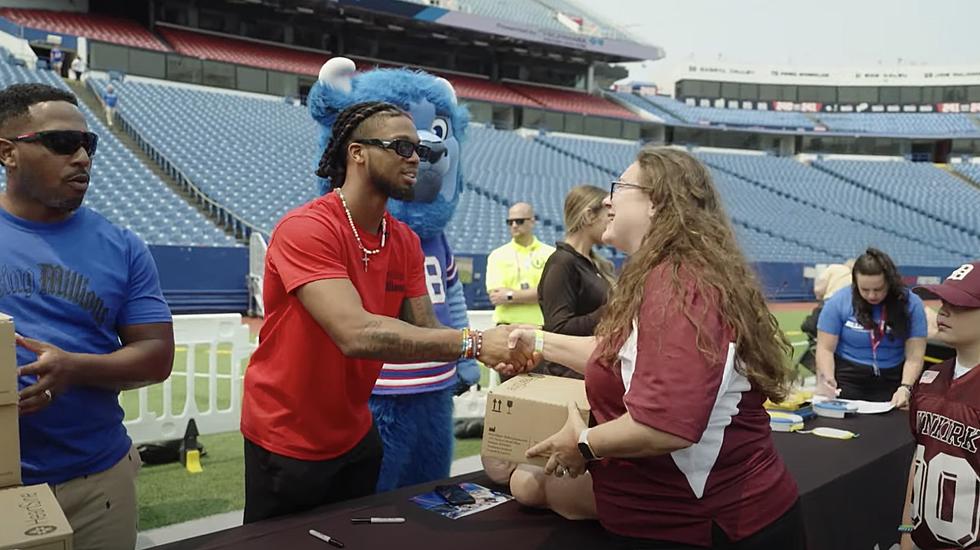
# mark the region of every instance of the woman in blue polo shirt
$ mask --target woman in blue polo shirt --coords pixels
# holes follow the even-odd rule
[[[897,407],[906,407],[913,386],[922,371],[927,332],[926,317],[922,300],[906,288],[895,265],[888,255],[878,249],[870,248],[855,261],[851,286],[840,290],[827,300],[818,321],[816,362],[818,383],[817,393],[828,396],[881,402],[890,401]]]

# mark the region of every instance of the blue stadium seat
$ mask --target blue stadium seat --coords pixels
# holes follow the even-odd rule
[[[93,161],[91,186],[86,197],[85,205],[107,217],[111,221],[131,229],[149,243],[165,245],[234,246],[237,242],[182,199],[154,174],[104,126],[100,118],[90,111],[86,105],[80,103],[80,108],[91,130],[100,135],[99,151]],[[70,91],[61,78],[49,71],[36,71],[13,65],[0,64],[0,86],[22,83],[39,82]],[[165,213],[158,210],[161,204],[170,204],[174,210]],[[192,234],[192,238],[185,238],[183,234]],[[4,177],[0,188],[6,187]]]

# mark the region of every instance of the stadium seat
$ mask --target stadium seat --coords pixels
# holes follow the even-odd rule
[[[151,171],[104,126],[100,118],[84,104],[79,106],[91,130],[100,135],[99,151],[93,161],[91,185],[87,194],[85,204],[114,222],[132,230],[153,245],[236,246],[236,242],[189,204],[182,199]],[[18,83],[39,82],[70,91],[61,79],[49,71],[37,71],[0,63],[0,87]],[[5,178],[0,187],[5,187]]]
[[[167,47],[147,29],[134,21],[115,17],[94,14],[44,10],[4,8],[0,10],[0,16],[14,23],[25,27],[82,37],[139,48],[160,51],[169,51]]]

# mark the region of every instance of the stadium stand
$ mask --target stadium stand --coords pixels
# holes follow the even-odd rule
[[[956,227],[963,228],[974,236],[980,236],[978,224],[977,206],[980,202],[980,190],[971,187],[955,176],[930,164],[924,163],[876,161],[827,160],[814,163],[815,167],[829,172],[847,180],[860,183],[903,205],[912,206]],[[976,254],[977,246],[965,250],[972,256]]]
[[[726,109],[711,107],[694,107],[687,104],[665,96],[643,96],[642,98],[654,106],[657,111],[668,113],[688,124],[701,125],[720,125],[740,127],[752,127],[794,130],[803,129],[812,131],[815,127],[815,122],[801,113]]]
[[[955,171],[970,181],[975,185],[980,186],[980,164],[965,162],[954,165]]]
[[[708,125],[781,130],[824,131],[857,134],[869,134],[899,136],[917,136],[970,137],[980,136],[980,128],[969,115],[958,113],[811,113],[807,115],[801,113],[692,106],[667,96],[644,96],[623,92],[611,92],[609,96],[659,117],[667,124]]]
[[[915,205],[901,203],[874,191],[865,182],[855,183],[835,176],[827,172],[809,167],[793,159],[762,155],[735,155],[699,153],[699,157],[717,172],[723,171],[759,185],[771,191],[829,213],[845,217],[865,227],[860,233],[866,233],[870,230],[883,230],[907,241],[894,251],[896,255],[906,254],[918,258],[922,246],[935,250],[923,258],[931,265],[968,257],[980,246],[980,236],[973,230],[959,229]]]
[[[258,99],[237,94],[133,81],[117,84],[121,98],[120,115],[149,143],[168,159],[204,193],[243,219],[269,233],[280,217],[290,209],[314,197],[313,161],[317,146],[317,130],[306,109],[272,99]],[[89,79],[90,83],[100,95],[106,84],[105,80]]]
[[[150,244],[193,246],[235,246],[236,242],[173,191],[151,171],[104,126],[101,120],[84,104],[79,105],[90,128],[100,136],[99,150],[93,162],[91,185],[87,194],[85,204],[105,216],[111,221],[133,230]],[[37,82],[68,89],[64,82],[50,71],[36,71],[0,63],[0,87],[16,83]]]
[[[5,18],[21,26],[70,35],[81,36],[106,42],[159,51],[169,51],[168,47],[148,30],[132,20],[94,14],[28,9],[17,9],[5,8],[0,10],[0,16]]]
[[[140,135],[162,153],[211,198],[267,233],[287,210],[315,196],[311,162],[316,156],[317,129],[304,108],[276,101],[228,93],[131,80],[117,85],[125,101],[120,103],[120,113]],[[588,180],[604,186],[610,175],[597,167],[575,160],[512,133],[472,125],[464,168],[468,181],[500,206],[521,200],[529,200],[537,206],[542,222],[539,237],[553,242],[561,232],[563,194],[573,185]],[[506,236],[505,213],[495,217],[480,199],[471,199],[482,206],[473,208],[480,218],[459,218],[452,232],[468,252],[484,251],[497,240],[494,234],[480,229],[496,223]],[[104,91],[105,80],[90,79],[97,93]]]
[[[977,227],[962,207],[950,224],[940,212],[953,206],[930,206],[931,194],[897,195],[878,188],[877,180],[892,178],[890,174],[864,174],[856,178],[831,172],[841,161],[816,162],[813,168],[792,159],[758,155],[698,153],[711,169],[748,255],[755,261],[814,262],[841,260],[872,244],[884,248],[904,265],[945,266],[964,261],[980,244]],[[316,129],[304,108],[247,95],[127,80],[121,87],[121,114],[149,142],[174,163],[208,196],[268,232],[285,211],[315,196],[311,163],[316,154]],[[463,168],[468,190],[448,234],[459,253],[484,254],[506,240],[506,205],[525,199],[535,205],[539,220],[538,237],[549,243],[562,237],[562,206],[565,193],[575,184],[588,183],[605,186],[627,166],[638,149],[639,143],[531,133],[528,137],[475,124],[470,126]],[[876,163],[903,166],[908,179],[939,178],[952,202],[967,203],[976,192],[953,176],[931,166],[903,163]],[[866,163],[849,160],[841,170]],[[106,82],[91,80],[98,91]]]
[[[320,67],[329,56],[326,52],[320,53],[289,48],[223,36],[218,36],[160,25],[159,31],[178,53],[194,57],[314,76],[318,74]],[[443,74],[453,83],[459,97],[490,102],[633,120],[639,118],[627,110],[602,98],[584,93],[522,84],[501,84],[478,78],[452,74]],[[362,69],[381,64],[358,62]]]
[[[507,87],[518,93],[528,97],[545,108],[557,111],[577,113],[588,115],[610,117],[633,120],[640,119],[636,115],[622,107],[602,98],[583,93],[521,84],[508,83]]]
[[[866,113],[826,114],[822,113],[815,115],[830,131],[899,135],[938,136],[963,136],[980,135],[980,128],[975,125],[967,115],[958,113]]]
[[[447,79],[451,81],[459,97],[474,100],[528,107],[539,108],[543,106],[527,95],[523,95],[504,85],[477,78],[458,75],[446,75]]]
[[[682,119],[676,114],[666,110],[652,103],[640,95],[624,92],[611,92],[606,94],[617,99],[622,103],[632,106],[640,110],[651,114],[663,120],[665,124],[673,125],[680,124],[686,124],[686,121]]]
[[[301,50],[245,40],[190,31],[159,25],[158,30],[176,52],[188,56],[299,74],[317,75],[328,54]]]
[[[960,228],[951,226],[946,220],[913,205],[902,204],[835,176],[800,163],[793,159],[762,155],[698,153],[698,157],[708,165],[736,222],[736,229],[750,258],[767,261],[818,261],[819,257],[849,256],[871,243],[886,247],[911,265],[946,265],[968,258],[980,245],[975,224]],[[542,135],[536,140],[584,162],[593,162],[608,174],[618,175],[636,153],[639,145],[626,142],[604,141]],[[761,238],[760,234],[782,239],[778,246]],[[835,234],[845,232],[850,235],[839,239]],[[809,230],[811,225],[817,229],[814,235]],[[745,194],[753,198],[746,202]]]

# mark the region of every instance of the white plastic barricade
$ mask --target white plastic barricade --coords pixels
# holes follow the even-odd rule
[[[250,355],[254,347],[250,341],[248,326],[243,324],[241,314],[174,315],[175,344],[186,349],[186,368],[176,367],[170,378],[160,384],[124,393],[120,399],[132,406],[132,393],[138,394],[138,417],[124,422],[126,429],[135,443],[182,438],[188,419],[194,418],[200,434],[211,434],[238,430],[240,421],[243,363]],[[174,385],[183,385],[185,390],[183,407],[174,412]],[[219,372],[218,353],[230,355],[230,367],[224,372]],[[199,346],[206,346],[207,370],[198,367]],[[162,386],[162,412],[151,410],[150,399],[158,397]],[[221,384],[222,400],[228,405],[221,409],[219,404],[219,380],[228,381]],[[207,408],[198,407],[198,396],[206,396]]]

